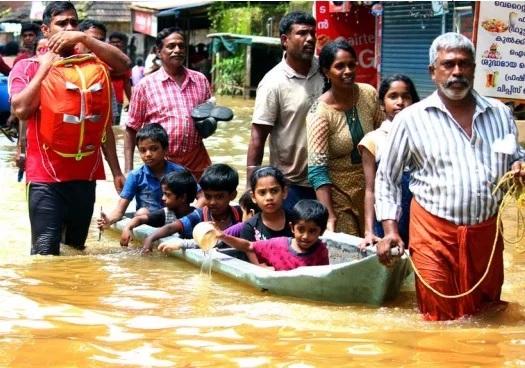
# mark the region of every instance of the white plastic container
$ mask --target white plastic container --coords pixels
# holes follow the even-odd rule
[[[204,251],[208,251],[217,245],[218,241],[217,237],[216,237],[214,225],[210,222],[201,222],[194,227],[192,235],[198,246]]]

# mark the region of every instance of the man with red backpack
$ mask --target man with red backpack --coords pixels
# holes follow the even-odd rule
[[[112,172],[116,190],[121,191],[125,180],[118,162],[111,122],[110,82],[107,67],[118,73],[127,71],[130,64],[129,58],[119,50],[77,30],[78,18],[75,7],[71,2],[55,1],[48,4],[44,11],[41,29],[45,37],[49,39],[49,52],[40,56],[23,60],[16,64],[10,75],[10,91],[12,107],[15,115],[22,120],[27,120],[27,142],[26,171],[32,239],[31,254],[59,255],[61,237],[65,244],[83,250],[93,212],[96,181],[105,178],[101,152],[102,150]],[[93,52],[94,56],[87,55],[75,56],[74,50],[77,43],[82,43]]]

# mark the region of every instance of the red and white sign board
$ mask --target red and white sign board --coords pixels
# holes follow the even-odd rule
[[[140,11],[134,11],[134,19],[133,30],[137,32],[149,35],[153,37],[157,37],[157,18],[154,14]]]
[[[475,30],[476,34],[476,69],[474,87],[481,95],[514,100],[525,100],[525,2],[509,1],[482,1],[477,4],[477,26]]]
[[[371,13],[371,6],[363,5],[359,5],[355,2],[347,1],[340,2],[326,1],[316,1],[314,7],[314,16],[317,22],[317,54],[326,43],[334,40],[339,37],[343,37],[350,43],[357,53],[358,63],[356,74],[356,81],[373,85],[375,87],[377,84],[377,70],[375,66],[375,18]]]

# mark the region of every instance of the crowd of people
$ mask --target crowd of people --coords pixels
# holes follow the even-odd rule
[[[129,59],[123,51],[121,35],[112,34],[107,44],[105,26],[90,20],[80,24],[72,2],[50,2],[44,10],[42,32],[47,42],[41,51],[17,62],[10,74],[10,93],[14,115],[27,123],[27,185],[32,237],[31,254],[60,254],[60,243],[83,249],[93,212],[96,180],[104,178],[102,155],[108,161],[120,199],[113,210],[97,219],[98,226],[103,229],[122,218],[132,200],[136,200],[135,216],[121,234],[121,245],[127,246],[133,237],[133,228],[145,223],[158,228],[143,242],[143,253],[153,252],[157,241],[176,232],[183,239],[192,237],[192,230],[201,221],[212,221],[222,245],[241,249],[247,261],[276,270],[329,264],[328,247],[319,237],[327,230],[362,236],[362,248],[375,244],[379,260],[386,265],[392,264],[391,248],[407,249],[425,282],[445,294],[455,295],[470,289],[490,266],[491,277],[462,298],[442,298],[416,278],[418,308],[428,320],[454,319],[481,311],[489,305],[499,305],[503,276],[503,244],[495,220],[502,193],[491,193],[496,183],[510,169],[521,179],[525,174],[521,161],[525,155],[517,143],[511,152],[494,150],[493,144],[509,136],[517,142],[517,130],[510,110],[499,101],[481,96],[472,88],[475,68],[473,42],[454,32],[436,37],[429,50],[429,72],[438,90],[420,102],[413,82],[402,73],[385,78],[377,91],[371,85],[356,82],[357,54],[344,38],[326,44],[315,58],[316,20],[307,12],[290,12],[281,19],[279,30],[284,59],[264,76],[257,89],[246,168],[248,182],[237,206],[230,203],[237,198],[239,174],[227,164],[213,163],[192,118],[191,109],[211,99],[210,85],[203,73],[186,68],[187,47],[184,34],[172,27],[158,33],[154,52],[160,63],[155,72],[142,76],[151,63],[147,56],[144,67],[131,72]],[[125,130],[124,171],[119,166],[111,123],[112,116],[120,114],[120,96],[112,112],[111,95],[103,92],[106,87],[123,94],[140,73],[139,82],[131,89],[129,115]],[[160,243],[158,250],[168,252],[187,247],[187,242]],[[61,95],[66,85],[66,103],[50,102],[47,95]],[[262,166],[264,148],[269,137],[270,165]],[[143,164],[134,170],[133,159],[136,146]],[[493,237],[498,237],[493,261],[489,263]],[[71,76],[71,66],[85,77]],[[90,105],[86,105],[83,94],[89,94]],[[63,140],[77,142],[60,146]]]

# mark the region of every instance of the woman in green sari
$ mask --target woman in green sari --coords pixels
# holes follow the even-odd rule
[[[329,210],[328,230],[347,233],[352,235],[363,236],[364,226],[364,199],[365,183],[361,159],[357,146],[364,135],[376,128],[383,119],[376,91],[372,86],[355,82],[357,60],[355,50],[344,40],[337,40],[324,46],[320,53],[319,60],[320,68],[325,80],[325,91],[312,106],[306,119],[308,144],[308,178],[316,193],[317,197]]]

